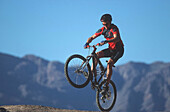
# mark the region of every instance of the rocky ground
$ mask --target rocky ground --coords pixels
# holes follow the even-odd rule
[[[0,112],[93,112],[91,111],[86,111],[74,110],[60,109],[55,108],[51,107],[42,106],[34,105],[11,105],[7,106],[0,106]]]

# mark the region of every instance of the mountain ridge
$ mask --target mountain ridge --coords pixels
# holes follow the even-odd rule
[[[95,92],[91,90],[89,83],[87,87],[81,89],[77,89],[72,87],[67,81],[64,74],[64,64],[60,62],[56,61],[49,61],[40,57],[32,55],[26,55],[20,58],[3,53],[0,53],[0,90],[0,105],[15,104],[40,105],[56,107],[68,109],[88,110],[99,111],[96,105],[95,98]],[[115,83],[118,91],[118,97],[115,106],[112,111],[121,112],[140,112],[163,111],[170,111],[170,63],[167,63],[159,61],[148,64],[141,62],[132,62],[132,61],[122,65],[116,66],[113,71],[112,79]]]

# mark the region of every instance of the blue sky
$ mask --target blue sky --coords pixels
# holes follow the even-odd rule
[[[27,54],[33,54],[35,55],[51,61],[59,61],[64,63],[69,56],[73,54],[77,53],[81,54],[85,56],[89,54],[89,50],[82,48],[88,38],[95,33],[98,29],[102,27],[100,20],[101,16],[106,13],[110,13],[113,17],[113,23],[118,26],[121,34],[122,39],[125,45],[125,52],[123,58],[118,61],[117,65],[126,63],[130,61],[140,62],[151,63],[158,61],[170,62],[170,54],[169,50],[170,46],[170,0],[0,0],[0,52],[22,57]],[[92,42],[93,45],[105,39],[101,36]],[[108,45],[103,46],[98,48],[98,50],[105,49]]]

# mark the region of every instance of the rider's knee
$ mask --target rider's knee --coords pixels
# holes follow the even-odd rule
[[[110,59],[107,64],[110,68],[111,67],[114,65],[114,61],[111,59]]]

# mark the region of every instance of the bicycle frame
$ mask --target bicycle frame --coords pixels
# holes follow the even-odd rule
[[[88,85],[89,81],[91,81],[91,88],[94,90],[96,90],[96,101],[97,105],[101,111],[110,111],[113,107],[115,103],[117,95],[116,87],[113,81],[111,79],[108,86],[108,88],[106,88],[107,81],[108,81],[105,74],[106,74],[107,68],[106,66],[105,69],[103,65],[97,56],[96,52],[97,48],[95,47],[99,45],[94,45],[92,46],[88,46],[94,48],[91,54],[89,55],[85,58],[81,55],[77,54],[70,56],[67,60],[64,67],[65,74],[68,81],[72,86],[78,88],[82,88]],[[93,70],[92,72],[90,65],[92,59],[93,66],[92,64]],[[94,63],[97,61],[98,61],[99,67]],[[101,71],[96,71],[99,69]],[[97,66],[97,70],[96,67],[96,65]],[[94,75],[91,74],[93,73]],[[95,81],[94,79],[95,77]],[[103,77],[103,81],[102,79]],[[114,65],[113,66],[114,68]]]
[[[107,69],[106,67],[105,69],[101,62],[97,56],[97,54],[95,53],[97,49],[96,46],[98,45],[92,45],[94,46],[90,46],[88,47],[93,47],[94,48],[91,54],[86,57],[86,61],[83,63],[82,64],[80,67],[81,68],[85,62],[84,68],[83,66],[83,70],[87,65],[92,58],[93,68],[94,68],[93,73],[93,74],[98,73],[96,71],[95,60],[96,58],[99,64],[99,67],[101,71],[100,75],[101,75],[99,79],[96,83],[98,83],[98,85],[104,75]],[[94,74],[94,76],[96,80],[96,76]],[[89,79],[92,81],[93,79],[94,78]]]

